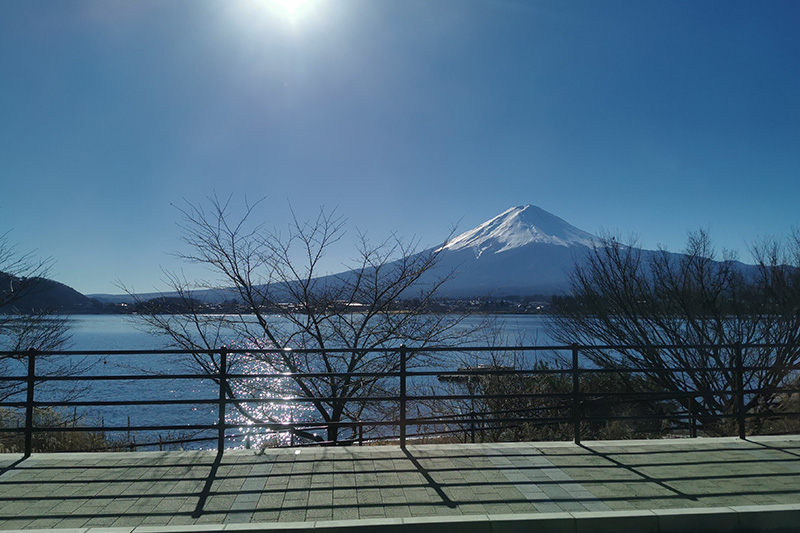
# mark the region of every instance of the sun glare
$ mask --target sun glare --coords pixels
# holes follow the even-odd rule
[[[269,0],[271,4],[275,7],[285,16],[291,20],[295,20],[304,14],[311,6],[313,0]]]

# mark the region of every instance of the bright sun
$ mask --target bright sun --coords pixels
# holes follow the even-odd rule
[[[304,11],[310,7],[312,0],[270,0],[271,3],[282,11],[288,18],[294,19],[300,16]]]

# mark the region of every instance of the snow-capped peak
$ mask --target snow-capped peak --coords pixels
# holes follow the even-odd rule
[[[485,252],[499,253],[533,243],[547,244],[561,246],[583,245],[590,246],[596,240],[594,236],[571,225],[560,218],[532,205],[526,205],[511,208],[473,229],[459,235],[444,245],[441,249],[454,250],[473,248],[478,257]]]

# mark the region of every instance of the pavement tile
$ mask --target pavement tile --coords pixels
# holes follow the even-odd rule
[[[368,518],[366,519],[375,518],[386,518],[386,514],[385,509],[381,506],[377,506],[373,507],[358,507],[359,518]]]
[[[141,525],[142,521],[142,517],[125,516],[123,515],[114,520],[110,526],[111,527],[124,527],[129,526],[133,527]]]
[[[31,528],[34,522],[98,527],[136,523],[152,525],[264,521],[342,520],[389,517],[393,518],[548,512],[720,507],[790,503],[800,499],[800,438],[772,439],[769,449],[755,442],[726,439],[668,442],[588,443],[584,449],[567,443],[413,446],[408,449],[416,464],[397,447],[307,449],[270,451],[260,456],[243,452],[225,453],[199,518],[192,518],[214,457],[206,452],[69,455],[33,457],[27,468],[17,468],[0,477],[0,529]],[[773,447],[797,448],[790,453]]]
[[[302,522],[306,520],[306,514],[305,510],[298,510],[281,510],[279,517],[279,521],[284,522]]]
[[[322,507],[320,506],[330,507],[333,503],[333,495],[331,491],[314,491],[309,494],[308,501],[308,505],[311,507]]]
[[[94,528],[109,528],[113,523],[116,519],[116,517],[93,517],[86,520],[83,527]]]
[[[333,511],[329,508],[324,509],[311,509],[307,510],[306,515],[306,521],[329,520],[333,520]]]
[[[332,520],[354,520],[359,518],[359,510],[355,507],[347,507],[343,508],[332,508]]]
[[[34,519],[10,519],[6,520],[0,521],[0,528],[5,529],[10,529],[14,530],[23,529],[27,527]]]
[[[188,515],[176,515],[170,518],[167,525],[174,526],[187,525],[191,525],[195,523],[195,519]]]
[[[255,523],[262,522],[277,522],[279,518],[280,512],[276,510],[274,511],[257,511],[252,514],[251,521]]]
[[[384,506],[384,510],[386,518],[400,518],[412,516],[411,515],[410,507],[406,505],[388,505]]]
[[[55,527],[61,520],[57,518],[39,518],[31,521],[26,525],[26,529],[51,529]]]

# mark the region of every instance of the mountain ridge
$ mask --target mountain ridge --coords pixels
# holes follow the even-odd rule
[[[569,276],[576,263],[583,261],[599,238],[534,205],[528,204],[515,206],[442,244],[423,250],[420,254],[438,253],[436,264],[419,278],[418,286],[436,284],[440,278],[453,276],[437,292],[438,297],[455,299],[492,297],[543,295],[547,296],[562,293],[569,289]],[[0,312],[9,312],[13,308],[47,308],[67,312],[91,312],[91,307],[100,308],[107,304],[129,304],[138,300],[178,296],[175,292],[130,294],[91,294],[85,296],[65,285],[51,280],[43,280],[40,290],[15,306],[5,306]],[[193,296],[211,305],[238,299],[237,290],[222,287],[197,291]],[[355,271],[345,271],[317,278],[322,284],[342,282]],[[413,299],[415,291],[409,290],[404,297]],[[0,273],[0,282],[8,275]],[[646,254],[657,252],[643,250]]]
[[[551,296],[569,290],[569,277],[576,263],[583,261],[596,243],[600,242],[599,238],[534,205],[527,204],[513,207],[442,244],[423,250],[420,254],[438,253],[436,264],[419,278],[417,287],[438,284],[438,280],[454,275],[437,290],[437,297],[457,299],[540,295]],[[238,298],[236,291],[229,288],[218,288],[196,292],[192,295],[210,304]],[[351,270],[316,278],[321,284],[342,282],[356,273]],[[132,302],[135,298],[130,295],[89,295],[103,301]],[[175,296],[175,293],[150,293],[136,295],[141,299]],[[405,298],[414,298],[413,287],[405,293]],[[646,254],[657,253],[651,250],[642,250]]]

